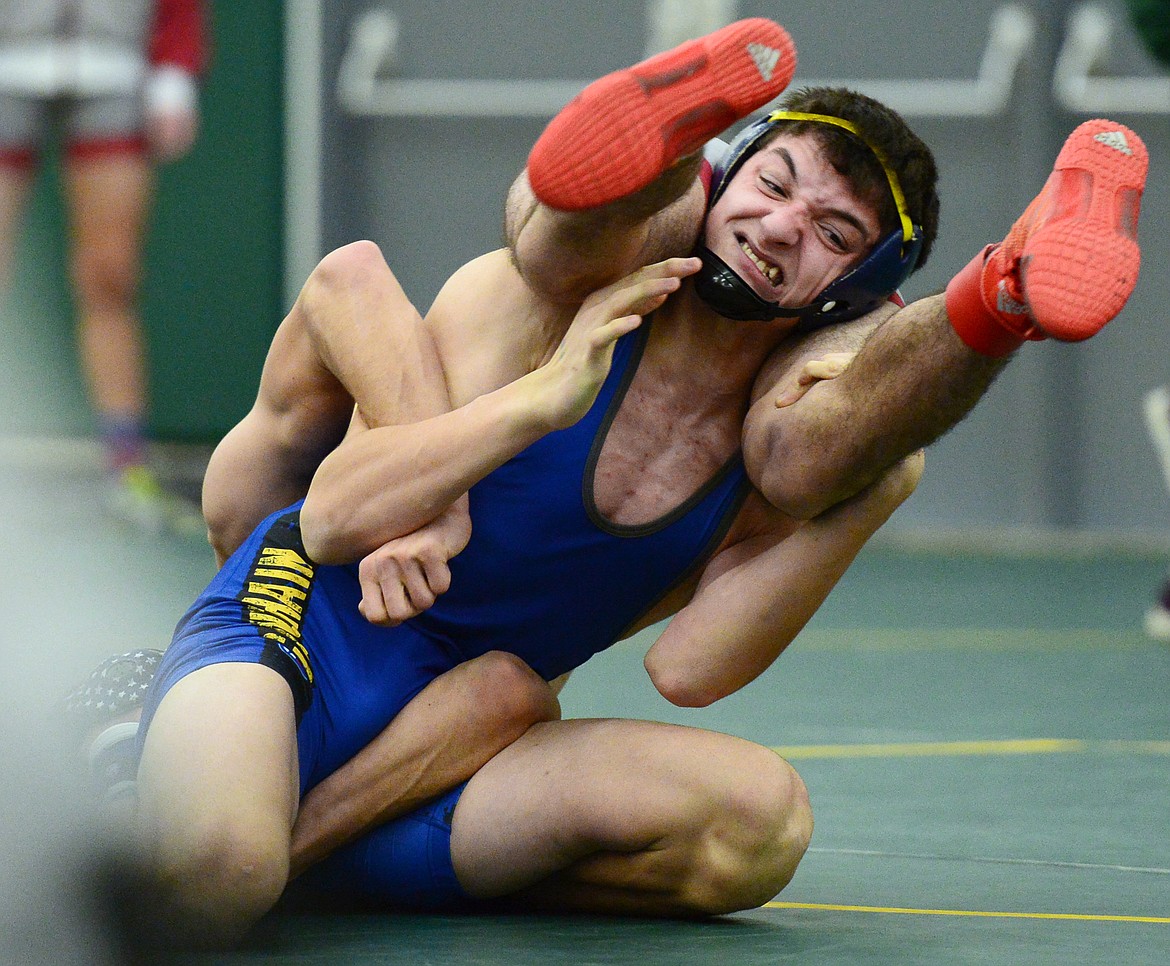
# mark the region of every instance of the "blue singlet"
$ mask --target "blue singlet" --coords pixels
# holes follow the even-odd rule
[[[514,652],[550,681],[616,641],[661,598],[705,560],[725,534],[749,485],[738,454],[681,506],[653,524],[617,526],[603,519],[593,503],[594,473],[603,442],[642,357],[650,321],[617,343],[612,369],[593,407],[575,426],[545,436],[470,489],[471,541],[451,563],[451,587],[427,612],[395,628],[377,628],[360,617],[357,566],[316,566],[303,553],[296,505],[267,519],[228,561],[180,623],[148,699],[142,734],[167,688],[196,668],[226,661],[262,662],[282,672],[292,687],[299,715],[298,742],[302,794],[358,752],[431,680],[457,664],[495,649]],[[412,819],[427,836],[444,835],[433,806],[424,816],[400,818],[326,861],[320,880],[342,881],[369,897],[402,901],[432,894],[459,896],[448,855],[428,872],[407,869],[400,845],[371,859],[376,837],[398,836]],[[447,820],[454,805],[456,793],[443,799]],[[433,841],[415,849],[420,855],[436,852]],[[453,883],[445,892],[431,881],[436,878]]]

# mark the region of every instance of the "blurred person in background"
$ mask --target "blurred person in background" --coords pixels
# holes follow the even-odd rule
[[[68,259],[81,367],[109,475],[108,507],[123,518],[155,530],[181,523],[192,512],[181,500],[165,492],[147,465],[149,384],[145,338],[138,305],[144,242],[153,203],[156,163],[182,158],[195,142],[199,121],[197,81],[208,60],[204,10],[200,0],[0,0],[0,292],[9,289],[22,217],[38,168],[53,137],[60,145],[63,198],[68,220]]]

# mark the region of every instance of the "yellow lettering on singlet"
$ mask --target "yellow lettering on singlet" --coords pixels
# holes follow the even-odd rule
[[[253,576],[282,579],[295,583],[304,588],[308,588],[310,584],[311,572],[307,578],[297,570],[257,566],[253,571]]]
[[[260,629],[265,638],[275,643],[300,666],[310,684],[314,680],[308,652],[303,643],[301,630],[304,608],[314,572],[313,566],[294,550],[284,548],[264,547],[259,554],[244,593],[238,599],[245,605],[248,620]]]
[[[307,599],[307,594],[300,589],[272,583],[263,583],[250,581],[248,587],[248,593],[263,595],[279,603],[294,613],[299,621],[303,613],[302,603]]]
[[[248,606],[248,615],[251,622],[261,627],[276,629],[294,639],[299,639],[300,635],[299,620],[295,614],[290,616],[287,609],[281,609],[279,605],[263,598],[246,596],[241,598],[242,602]]]
[[[275,567],[297,572],[305,578],[302,585],[306,586],[313,575],[313,567],[295,551],[291,549],[264,547],[257,562],[257,567]]]

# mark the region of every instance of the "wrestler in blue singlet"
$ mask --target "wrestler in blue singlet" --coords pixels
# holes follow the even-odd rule
[[[492,650],[512,651],[550,681],[621,638],[660,599],[705,560],[723,538],[748,488],[741,457],[735,456],[686,502],[656,522],[624,527],[605,520],[594,505],[594,474],[605,437],[640,362],[651,321],[617,343],[612,368],[591,410],[575,426],[544,436],[470,489],[472,535],[467,548],[450,562],[451,587],[428,611],[394,628],[376,627],[360,617],[357,565],[317,566],[309,561],[299,537],[298,504],[267,519],[236,552],[181,621],[148,697],[140,737],[167,688],[196,668],[226,661],[262,662],[283,674],[293,690],[299,719],[298,746],[302,795],[368,744],[426,684],[453,666]],[[418,812],[384,826],[340,851],[308,875],[323,888],[337,888],[379,899],[434,905],[462,896],[449,862],[450,817],[459,789]]]

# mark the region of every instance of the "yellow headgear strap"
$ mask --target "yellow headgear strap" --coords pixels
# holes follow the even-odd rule
[[[844,119],[827,115],[789,111],[775,111],[768,116],[767,121],[772,122],[785,120],[818,122],[834,125],[846,130],[855,136],[870,149],[880,164],[887,178],[902,226],[904,242],[914,240],[915,232],[898,178],[883,151],[868,141],[852,123]]]

